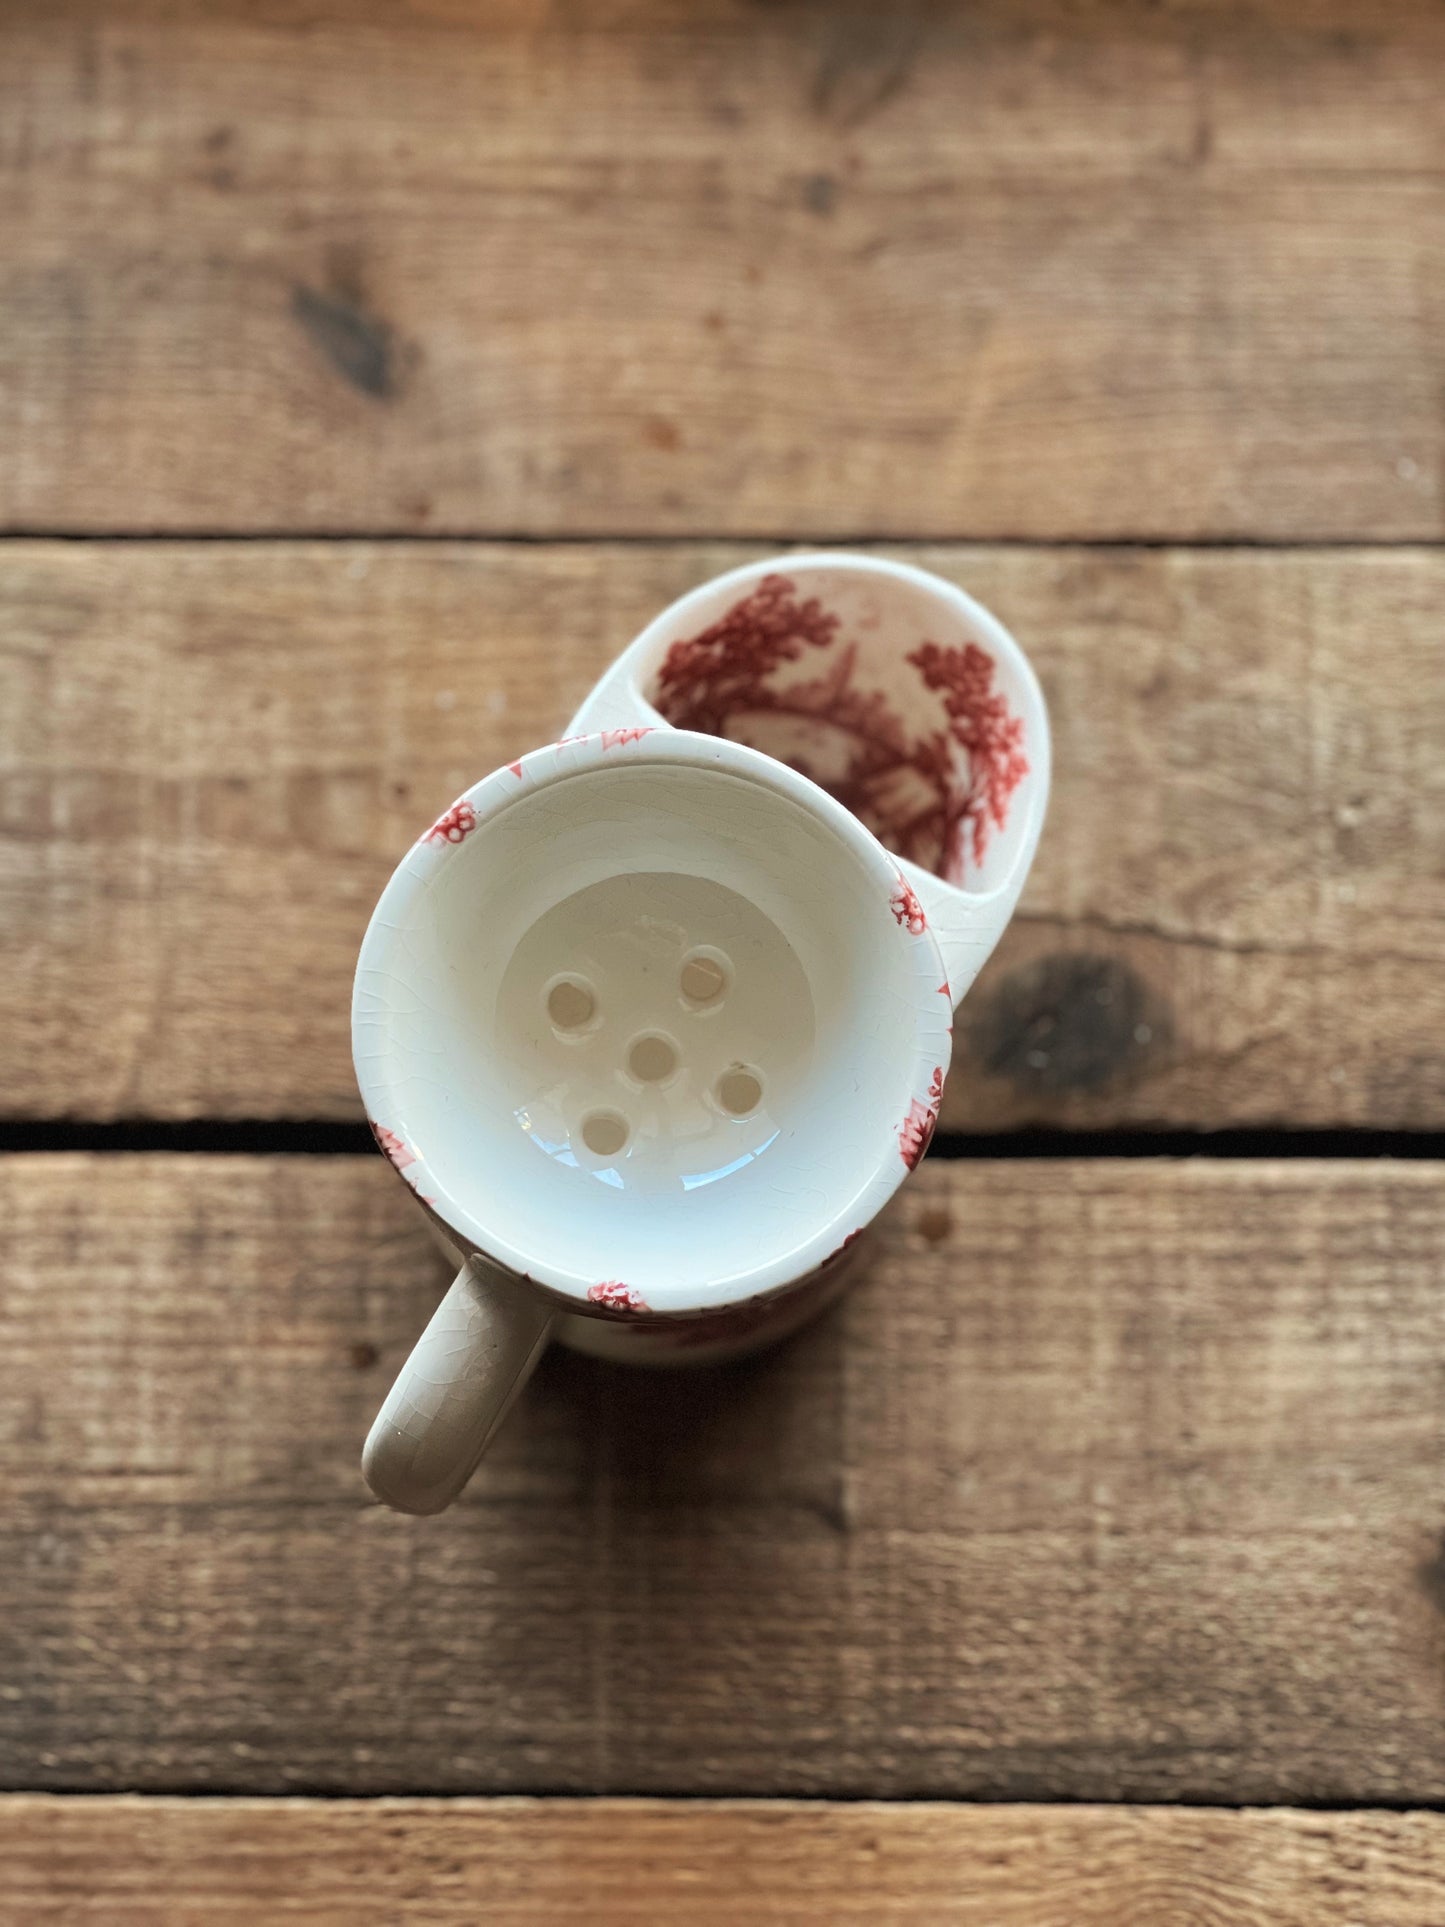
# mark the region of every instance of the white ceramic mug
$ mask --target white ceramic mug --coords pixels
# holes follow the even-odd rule
[[[911,566],[821,553],[736,570],[685,596],[651,624],[599,682],[563,739],[485,777],[421,837],[388,883],[364,938],[352,1001],[355,1068],[377,1140],[424,1207],[461,1271],[393,1386],[366,1443],[362,1469],[376,1496],[405,1512],[437,1512],[456,1497],[551,1336],[601,1355],[658,1363],[718,1360],[784,1336],[836,1294],[867,1227],[928,1146],[950,1057],[953,1012],[1010,918],[1039,838],[1049,785],[1048,719],[1028,662],[996,620],[954,586]]]

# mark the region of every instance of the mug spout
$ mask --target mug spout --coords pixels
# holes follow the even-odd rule
[[[911,565],[869,555],[823,552],[783,556],[737,569],[691,591],[656,618],[606,672],[570,724],[571,734],[674,728],[726,737],[783,761],[843,802],[890,850],[945,955],[951,999],[957,1005],[991,952],[1018,902],[1036,848],[1048,800],[1051,753],[1047,709],[1033,667],[1003,624],[956,585]]]
[[[1010,920],[1023,885],[1027,866],[1003,889],[985,895],[952,885],[915,862],[900,858],[899,867],[905,881],[913,893],[936,940],[945,963],[950,1000],[955,1010],[971,987]]]

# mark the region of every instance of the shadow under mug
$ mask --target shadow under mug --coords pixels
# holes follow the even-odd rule
[[[407,854],[382,895],[363,942],[353,998],[354,1061],[373,1130],[462,1269],[392,1388],[367,1441],[362,1469],[376,1495],[405,1512],[438,1512],[460,1491],[550,1338],[640,1363],[710,1362],[779,1338],[823,1306],[843,1284],[861,1235],[927,1148],[950,1056],[953,1011],[1007,923],[1028,870],[1047,802],[1050,749],[1043,701],[1025,658],[996,621],[953,586],[909,566],[820,554],[734,571],[685,597],[652,623],[597,684],[565,738],[493,773],[459,799]]]

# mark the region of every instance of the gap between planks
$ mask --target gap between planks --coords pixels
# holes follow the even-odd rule
[[[118,546],[315,544],[322,547],[352,545],[410,548],[453,546],[580,549],[603,546],[615,549],[684,549],[701,544],[777,550],[781,564],[788,555],[840,548],[883,548],[902,555],[943,547],[985,546],[1006,551],[1096,554],[1161,553],[1358,554],[1441,553],[1445,541],[1422,537],[1275,537],[1245,532],[1181,537],[1133,535],[1064,538],[1008,533],[985,535],[968,528],[937,535],[891,535],[881,530],[841,529],[820,532],[801,542],[792,526],[732,533],[725,529],[701,527],[685,531],[604,529],[595,532],[547,534],[507,527],[406,530],[330,529],[313,531],[294,525],[240,529],[74,528],[17,525],[0,529],[0,543],[49,542],[79,545],[114,543]]]
[[[931,1161],[985,1161],[1121,1159],[1445,1160],[1445,1131],[1263,1129],[1074,1131],[1024,1128],[986,1135],[938,1131],[926,1152]],[[376,1144],[368,1125],[335,1119],[199,1119],[42,1120],[0,1117],[0,1155],[76,1153],[128,1156],[151,1154],[245,1156],[335,1157],[373,1154]]]

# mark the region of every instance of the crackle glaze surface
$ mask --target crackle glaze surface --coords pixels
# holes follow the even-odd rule
[[[467,1247],[600,1318],[716,1311],[806,1277],[871,1219],[918,1158],[920,1107],[934,1109],[950,1050],[952,1009],[940,952],[899,868],[838,804],[774,761],[736,744],[679,732],[610,730],[541,749],[479,783],[417,841],[383,896],[361,957],[353,1000],[356,1065],[379,1142],[405,1181]],[[679,974],[693,956],[723,957],[728,982],[718,1010],[689,1008]],[[576,989],[588,1014],[567,1034],[548,1020],[542,1002],[559,981]],[[672,1063],[668,1076],[651,1086],[630,1072],[627,1052],[652,1043]],[[739,1074],[761,1094],[741,1115],[729,1115],[716,1098]],[[623,1145],[592,1149],[586,1131],[601,1120],[626,1135]]]

